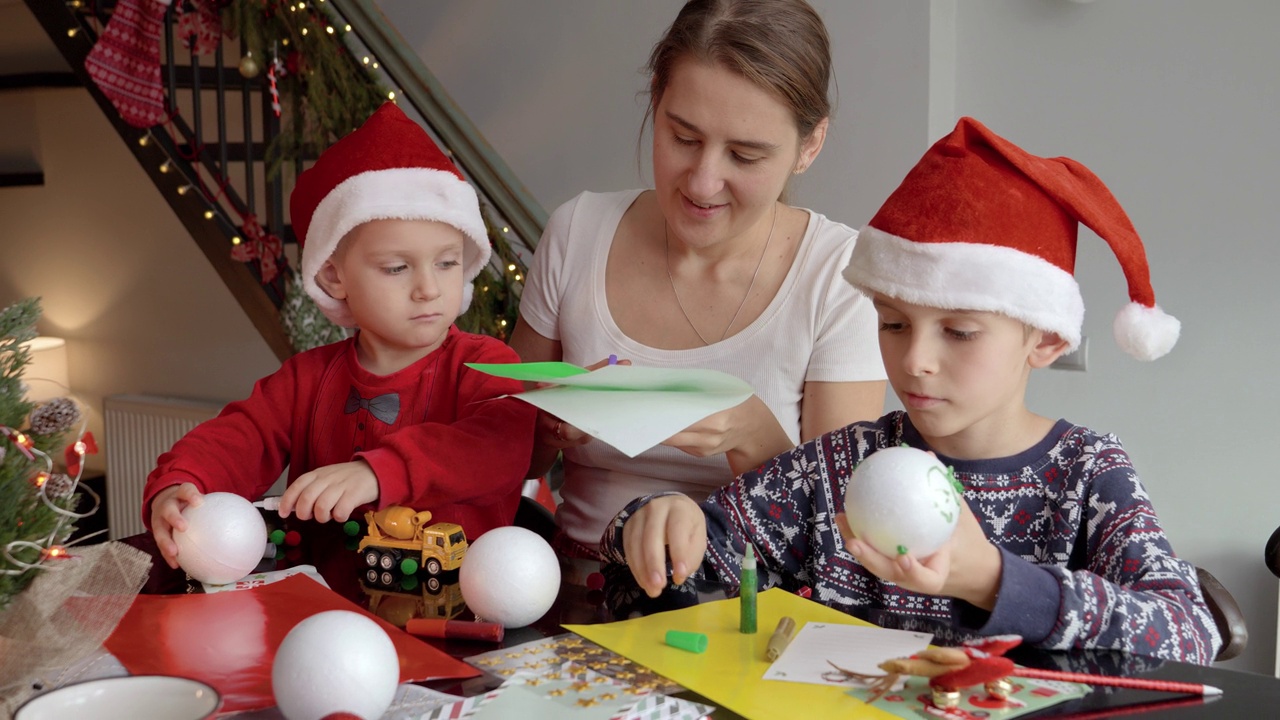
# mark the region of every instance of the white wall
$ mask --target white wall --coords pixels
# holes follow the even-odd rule
[[[1279,522],[1278,484],[1265,474],[1278,387],[1269,360],[1280,344],[1273,315],[1280,306],[1265,274],[1280,258],[1270,233],[1279,160],[1273,128],[1277,127],[1280,5],[1270,0],[1102,0],[1088,5],[1061,0],[873,0],[856,3],[814,0],[832,33],[841,99],[826,151],[795,192],[796,201],[856,226],[864,223],[941,129],[948,129],[959,113],[971,114],[1035,153],[1073,156],[1101,175],[1124,205],[1148,244],[1158,300],[1184,323],[1183,340],[1170,356],[1149,365],[1122,356],[1110,339],[1110,319],[1126,298],[1120,270],[1102,241],[1083,230],[1078,271],[1088,313],[1084,332],[1091,338],[1088,372],[1046,371],[1033,378],[1029,400],[1034,409],[1119,434],[1130,450],[1179,554],[1210,569],[1233,591],[1248,616],[1252,638],[1247,654],[1229,666],[1270,673],[1274,655],[1276,583],[1260,562],[1263,544]],[[643,183],[634,159],[644,79],[639,71],[653,42],[673,17],[680,1],[599,3],[594,0],[437,0],[380,0],[380,6],[531,191],[549,209],[584,189],[618,189]]]
[[[44,313],[39,332],[67,338],[72,389],[91,409],[91,429],[102,443],[101,400],[111,394],[136,393],[225,401],[246,396],[255,380],[279,367],[275,357],[87,92],[70,89],[0,93],[0,117],[31,118],[29,142],[46,175],[44,187],[0,188],[0,258],[0,306],[30,295],[42,296]],[[88,467],[105,468],[104,456],[89,456]]]
[[[591,0],[439,0],[428,4],[413,0],[378,0],[382,10],[525,186],[549,211],[583,190],[614,190],[648,185],[648,143],[640,147],[643,171],[637,161],[637,138],[647,98],[644,66],[653,44],[674,18],[682,3],[678,0],[608,3]],[[832,33],[839,101],[824,153],[793,189],[793,201],[855,224],[863,223],[907,171],[902,158],[917,154],[927,140],[928,4],[883,0],[867,3],[819,0],[814,4],[832,28],[859,28],[857,33]]]
[[[1086,303],[1085,334],[1092,339],[1087,373],[1049,371],[1032,380],[1031,407],[1115,433],[1125,442],[1179,554],[1213,572],[1233,593],[1247,614],[1252,638],[1245,655],[1229,666],[1270,673],[1274,662],[1276,582],[1261,563],[1263,545],[1280,522],[1280,485],[1267,473],[1280,389],[1273,367],[1280,341],[1275,316],[1280,307],[1270,273],[1280,261],[1280,249],[1274,242],[1276,188],[1280,186],[1280,146],[1274,137],[1280,112],[1280,46],[1275,41],[1280,5],[1270,0],[1234,0],[1212,3],[1189,0],[1106,0],[1084,5],[1060,0],[967,0],[958,7],[957,106],[1035,153],[1073,156],[1100,176],[1126,208],[1147,246],[1158,303],[1183,321],[1183,339],[1169,356],[1148,365],[1125,357],[1111,341],[1110,322],[1126,298],[1123,277],[1105,243],[1082,230],[1077,272]]]

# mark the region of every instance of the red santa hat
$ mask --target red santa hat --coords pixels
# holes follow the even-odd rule
[[[1180,323],[1156,306],[1144,247],[1129,218],[1101,180],[1079,163],[1067,158],[1044,158],[1028,154],[972,118],[962,118],[954,130],[930,148],[859,235],[844,277],[865,293],[877,293],[929,307],[997,312],[1059,335],[1074,350],[1080,343],[1084,305],[1074,274],[1078,225],[1083,222],[1111,246],[1127,281],[1130,302],[1117,314],[1112,331],[1121,348],[1140,360],[1153,360],[1169,352],[1179,337]]]
[[[462,308],[469,306],[473,281],[490,258],[491,249],[476,192],[422,128],[393,103],[385,103],[357,129],[324,151],[314,165],[300,175],[290,201],[291,221],[302,250],[302,275],[305,290],[330,320],[347,328],[355,324],[345,301],[334,299],[316,284],[316,276],[344,236],[359,225],[377,219],[435,220],[456,227],[466,238],[463,261],[465,280]]]

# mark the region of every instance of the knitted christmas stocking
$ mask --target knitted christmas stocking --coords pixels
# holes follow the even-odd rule
[[[93,79],[128,124],[141,128],[151,127],[166,119],[160,67],[159,42],[161,23],[170,0],[120,0],[115,7],[114,14],[86,59],[86,68]]]

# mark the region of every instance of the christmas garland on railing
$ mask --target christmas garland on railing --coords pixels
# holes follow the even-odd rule
[[[281,107],[281,131],[268,148],[269,174],[278,174],[282,166],[316,155],[359,125],[396,93],[385,88],[378,80],[379,63],[368,55],[354,56],[344,40],[352,27],[334,16],[322,0],[230,0],[224,13],[224,27],[240,37],[245,52],[239,64],[242,75],[255,76],[266,64],[275,102]],[[525,265],[506,240],[507,228],[496,227],[490,220],[491,211],[481,202],[494,252],[494,262],[475,279],[473,305],[457,322],[462,329],[506,339],[514,326]],[[341,338],[344,333],[327,321],[301,289],[296,272],[290,270],[283,320],[296,350],[300,351]]]
[[[378,81],[373,61],[362,63],[348,49],[343,39],[351,28],[334,20],[323,3],[274,0],[232,0],[224,14],[224,29],[240,38],[244,53],[239,65],[242,75],[254,78],[265,66],[281,108],[281,130],[268,149],[269,174],[277,176],[282,164],[317,155],[339,138],[355,129],[388,99],[389,91]]]

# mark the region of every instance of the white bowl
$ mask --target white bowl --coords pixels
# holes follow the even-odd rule
[[[142,675],[98,679],[68,685],[33,698],[17,710],[14,720],[64,720],[87,718],[98,720],[198,720],[211,717],[221,705],[221,697],[212,687],[197,681],[179,677]]]

